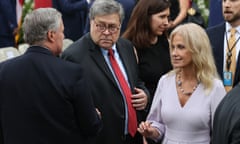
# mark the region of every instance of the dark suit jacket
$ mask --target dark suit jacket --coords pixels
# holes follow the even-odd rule
[[[86,136],[93,136],[97,134],[101,127],[101,122],[96,113],[90,94],[86,89],[87,83],[85,79],[83,79],[82,70],[79,65],[62,60],[52,55],[52,53],[47,49],[35,46],[29,48],[25,54],[16,58],[0,64],[0,124],[2,135],[0,138],[0,143],[9,144],[86,144],[84,140]]]
[[[86,19],[88,12],[88,3],[85,1],[87,0],[52,0],[53,7],[60,11],[62,14],[63,21],[65,29],[64,30],[65,37],[70,39],[74,41],[80,38],[83,34],[83,33],[85,26]]]
[[[91,90],[93,97],[95,105],[102,113],[103,129],[96,141],[97,144],[127,144],[124,140],[124,133],[125,113],[124,102],[123,97],[111,72],[105,60],[99,47],[95,45],[91,38],[89,33],[74,43],[68,48],[63,52],[62,57],[67,60],[74,62],[79,63],[84,66],[84,69],[86,73],[85,75],[90,78],[91,86]],[[143,89],[148,94],[147,90],[143,84],[138,78],[137,63],[132,44],[128,41],[120,38],[116,44],[117,49],[122,60],[127,74],[132,92],[134,93],[134,87],[138,87]],[[138,120],[140,120],[141,113],[142,111],[137,111],[138,116]],[[138,135],[135,137],[140,141],[142,141],[140,136]],[[142,144],[139,142],[134,142],[137,144]]]
[[[11,46],[15,46],[14,43],[14,38],[13,31],[17,26],[16,8],[16,0],[0,0],[0,48],[2,47]]]
[[[234,87],[224,98],[219,105],[215,113],[214,119],[213,130],[213,135],[212,144],[239,144],[240,142],[240,83]]]
[[[224,43],[225,35],[224,35],[226,30],[225,29],[225,23],[222,23],[218,25],[207,29],[207,33],[210,40],[213,51],[214,56],[217,69],[218,72],[221,78],[223,79],[223,70],[224,48]],[[235,78],[233,84],[234,87],[240,80],[240,59],[238,55],[237,65],[235,74]]]

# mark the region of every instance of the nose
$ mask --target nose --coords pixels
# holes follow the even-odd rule
[[[223,0],[223,7],[229,7],[231,2],[228,0]]]
[[[164,22],[163,20],[164,25],[168,25],[169,23],[169,19],[168,18],[164,18]]]
[[[110,33],[109,28],[107,28],[102,32],[107,35],[107,34],[111,34],[111,31]]]
[[[176,56],[178,52],[176,48],[172,48],[171,56],[172,54],[172,56]]]

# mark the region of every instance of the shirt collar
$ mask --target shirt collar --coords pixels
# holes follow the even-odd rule
[[[101,48],[102,53],[105,55],[109,54],[108,53],[108,50],[107,50],[103,48]],[[117,52],[116,44],[115,43],[112,47],[114,53],[114,55],[116,51]]]
[[[227,33],[228,32],[229,33],[232,27],[230,24],[231,23],[226,22],[225,28]],[[235,27],[238,34],[240,33],[240,26],[236,26],[238,27]]]

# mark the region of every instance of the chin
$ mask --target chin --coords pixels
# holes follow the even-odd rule
[[[182,68],[184,66],[178,65],[173,65],[174,68]]]
[[[160,36],[164,33],[161,31],[160,31],[155,35]]]
[[[101,47],[105,49],[108,49],[112,47],[112,43],[110,44],[100,44],[100,48]]]

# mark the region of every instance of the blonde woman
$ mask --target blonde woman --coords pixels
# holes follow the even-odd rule
[[[174,70],[160,78],[151,109],[146,122],[142,122],[139,126],[138,131],[144,136],[152,139],[156,141],[163,139],[163,144],[179,144],[177,143],[185,144],[189,143],[194,144],[210,144],[210,135],[212,128],[213,117],[216,108],[226,93],[223,85],[217,74],[208,37],[203,29],[199,26],[195,24],[190,23],[188,24],[180,25],[174,30],[172,32],[170,36],[170,46],[171,62],[174,68]]]

